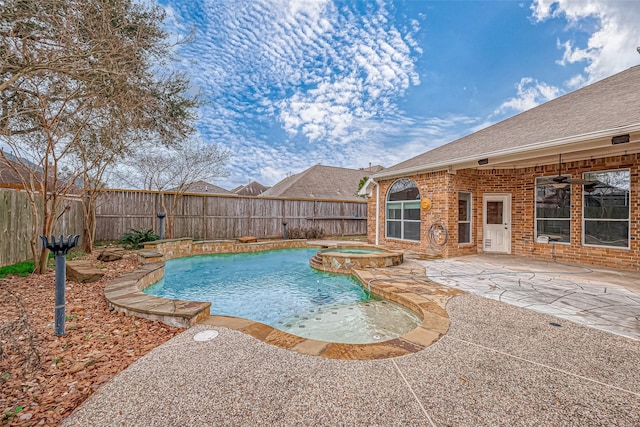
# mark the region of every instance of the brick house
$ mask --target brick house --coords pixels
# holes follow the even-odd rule
[[[607,266],[630,270],[640,270],[640,65],[587,86],[372,175],[360,193],[368,195],[368,239],[370,243],[448,257],[472,254],[509,254]]]

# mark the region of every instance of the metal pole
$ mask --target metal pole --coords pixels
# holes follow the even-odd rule
[[[65,300],[66,292],[65,286],[66,282],[66,254],[58,252],[55,256],[55,281],[56,279],[55,288],[55,335],[60,336],[64,335],[65,329],[65,318],[66,304]]]
[[[285,222],[282,223],[283,227],[283,240],[287,240],[287,236],[286,229],[287,223]]]
[[[54,309],[55,329],[55,335],[59,336],[64,335],[65,327],[65,309],[66,305],[65,301],[66,265],[66,255],[70,249],[76,246],[80,235],[73,236],[69,235],[66,241],[61,234],[57,243],[53,234],[49,242],[46,236],[40,236],[44,247],[51,251],[55,254],[55,305]]]
[[[162,240],[163,238],[163,225],[164,219],[166,215],[164,212],[160,212],[156,214],[159,220],[159,239]]]

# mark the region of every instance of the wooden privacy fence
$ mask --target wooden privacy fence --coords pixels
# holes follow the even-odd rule
[[[30,240],[32,232],[32,224],[33,212],[26,192],[9,189],[0,189],[0,267],[32,259]],[[83,227],[83,214],[81,202],[77,200],[65,199],[62,203],[62,208],[56,215],[56,221],[54,227],[55,236],[61,235],[76,234],[82,235]],[[42,244],[38,238],[38,248]],[[42,213],[40,212],[40,220],[42,220]],[[40,233],[41,226],[38,230]]]
[[[367,205],[365,201],[352,201],[274,198],[228,195],[186,194],[178,199],[174,224],[174,238],[191,237],[204,240],[229,239],[245,236],[255,236],[259,238],[283,237],[283,222],[287,223],[287,229],[317,227],[324,230],[325,235],[331,236],[362,235],[366,234]],[[157,215],[162,209],[162,197],[167,208],[171,208],[175,195],[171,193],[160,194],[152,191],[110,190],[100,195],[96,209],[96,241],[117,240],[131,228],[144,230],[151,229],[159,232]]]

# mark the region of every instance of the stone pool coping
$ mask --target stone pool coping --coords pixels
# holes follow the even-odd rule
[[[352,270],[352,274],[374,293],[409,308],[423,320],[419,326],[398,338],[377,343],[361,344],[334,343],[300,337],[252,320],[228,316],[210,315],[210,303],[166,299],[142,293],[142,289],[159,280],[164,275],[164,262],[156,256],[150,258],[155,261],[146,264],[138,270],[111,281],[105,288],[105,296],[110,306],[117,311],[144,318],[161,321],[170,325],[187,328],[198,323],[238,330],[272,345],[304,354],[336,359],[369,360],[396,357],[418,352],[434,343],[448,331],[449,321],[445,306],[449,298],[466,292],[435,283],[425,277],[425,267],[410,261],[398,266]],[[224,241],[225,246],[215,253],[241,246],[239,252],[250,252],[288,247],[319,246],[313,243],[309,245],[304,241],[276,241],[245,244]],[[154,249],[145,247],[147,251],[156,249],[161,258],[176,258],[175,253],[193,252],[194,243],[189,239],[180,240],[159,242]],[[170,253],[163,253],[164,244],[175,250]],[[191,245],[192,249],[187,249],[187,240]]]
[[[382,249],[364,245],[360,246],[355,246],[351,245],[346,247],[331,247],[322,249],[310,259],[311,266],[319,270],[330,272],[345,274],[351,274],[352,271],[356,270],[396,266],[402,264],[404,260],[404,253],[400,251]],[[351,253],[338,251],[341,249],[370,249],[371,247],[381,252],[369,253]]]
[[[168,299],[143,293],[142,290],[161,279],[164,275],[164,262],[154,262],[143,265],[139,270],[126,274],[111,281],[105,287],[104,294],[110,308],[128,315],[159,321],[171,326],[188,328],[209,316],[211,302],[199,302]]]

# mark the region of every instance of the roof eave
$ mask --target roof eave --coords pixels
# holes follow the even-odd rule
[[[362,187],[357,193],[358,196],[367,196],[367,197],[371,196],[372,191],[369,187],[376,183],[375,182],[372,178],[368,178],[364,185]]]
[[[504,156],[541,150],[598,139],[606,138],[626,133],[640,132],[640,123],[634,124],[567,137],[530,144],[523,146],[479,154],[479,155],[468,156],[429,164],[425,164],[391,171],[387,170],[372,174],[371,179],[390,178],[409,175],[424,172],[432,172],[442,170],[446,170],[456,165],[477,161],[481,159],[495,157]]]

